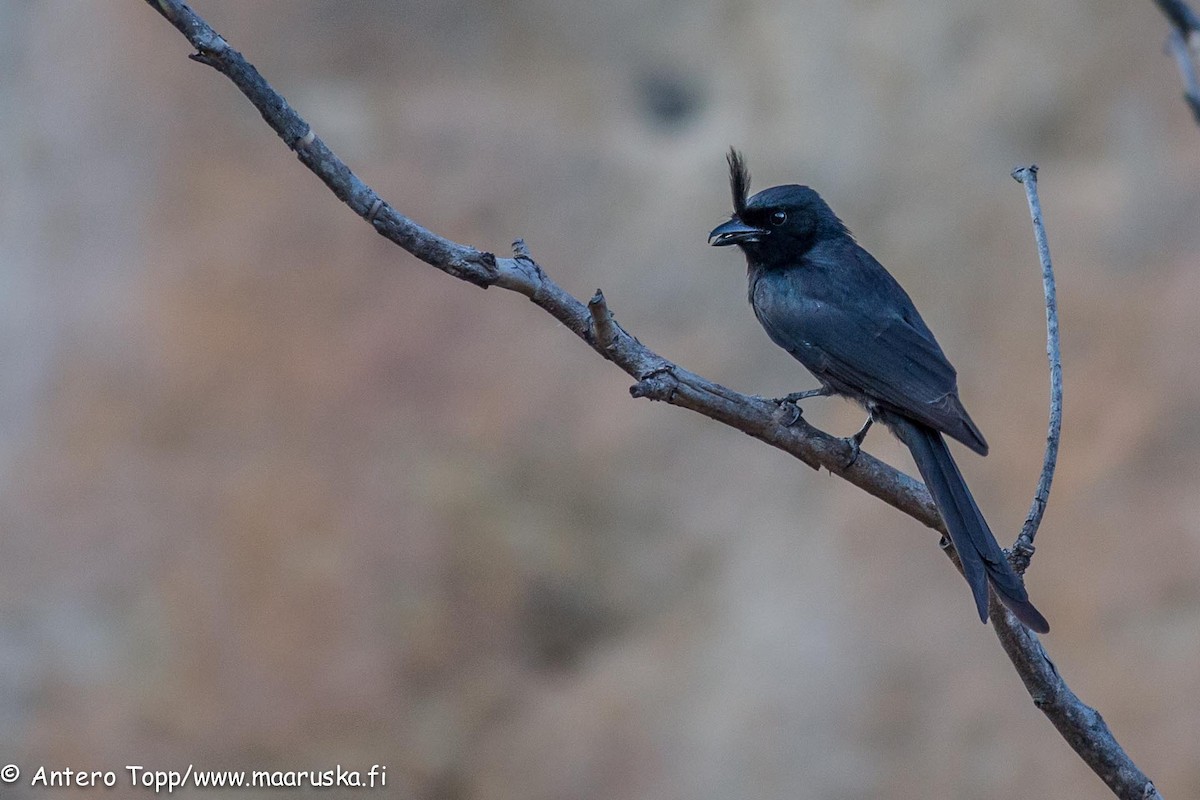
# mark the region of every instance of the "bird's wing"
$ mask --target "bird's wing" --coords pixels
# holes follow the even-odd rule
[[[799,282],[788,281],[789,285],[777,283],[754,294],[756,312],[771,338],[803,363],[816,377],[842,392],[882,404],[951,436],[984,455],[988,445],[965,411],[957,395],[956,372],[909,301],[901,305],[879,302],[877,298],[815,298],[807,293]]]

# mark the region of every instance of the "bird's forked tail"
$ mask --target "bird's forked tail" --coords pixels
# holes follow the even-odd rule
[[[964,575],[972,590],[980,617],[986,623],[988,616],[988,582],[992,585],[997,595],[1022,623],[1035,632],[1046,633],[1050,629],[1047,620],[1031,603],[1021,578],[1015,573],[989,528],[955,462],[941,433],[924,425],[898,415],[884,412],[882,419],[908,447],[942,517],[951,541],[959,555]]]

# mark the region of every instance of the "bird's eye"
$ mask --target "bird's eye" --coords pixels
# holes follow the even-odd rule
[[[782,225],[787,219],[787,215],[785,211],[780,210],[774,212],[771,217],[772,224],[776,226]]]

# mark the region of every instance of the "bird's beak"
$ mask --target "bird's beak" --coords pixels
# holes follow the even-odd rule
[[[761,241],[762,237],[766,235],[768,231],[745,224],[738,217],[734,217],[711,231],[709,235],[709,244],[713,246],[726,246],[743,243],[749,243]]]

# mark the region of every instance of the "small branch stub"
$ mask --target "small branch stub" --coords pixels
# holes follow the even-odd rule
[[[588,307],[591,317],[593,335],[597,344],[610,356],[616,341],[617,334],[614,319],[601,290],[597,289],[595,293],[588,303]]]
[[[678,381],[672,373],[670,366],[664,365],[650,371],[641,377],[638,382],[629,389],[631,397],[641,399],[648,399],[652,401],[670,402],[678,388]]]
[[[512,242],[512,250],[514,258],[532,262],[533,260],[530,250],[523,238],[518,238]]]

